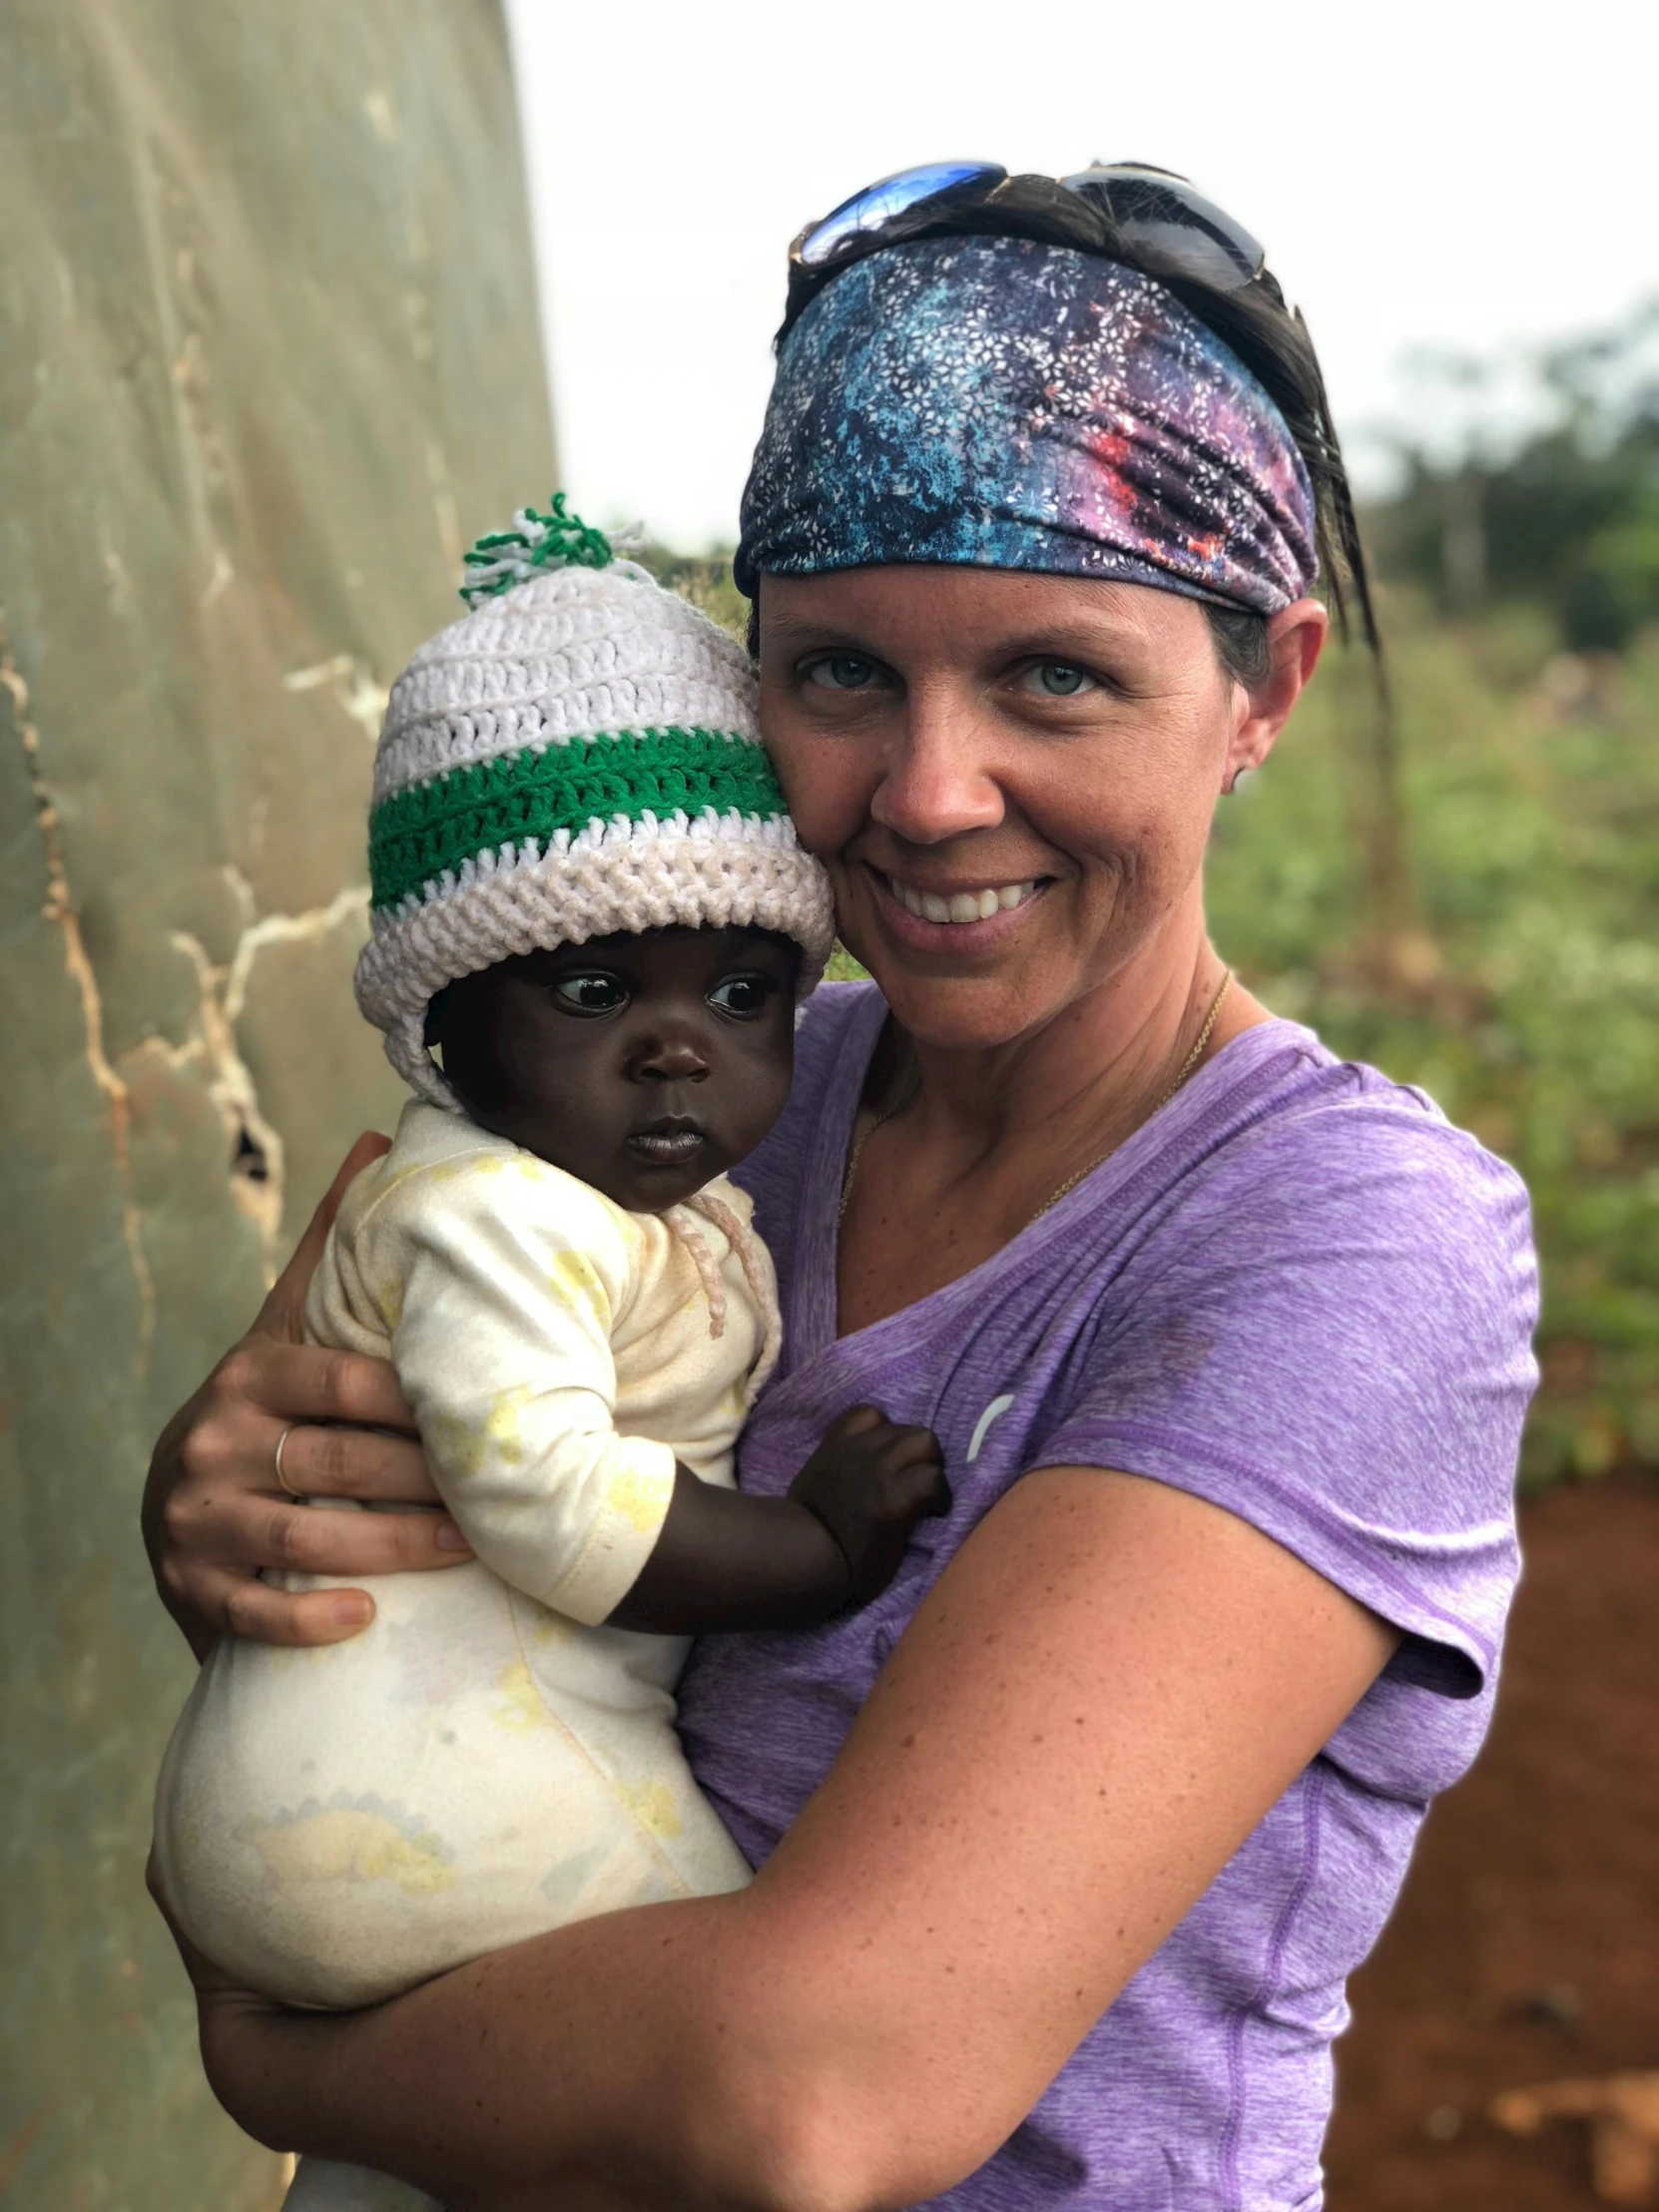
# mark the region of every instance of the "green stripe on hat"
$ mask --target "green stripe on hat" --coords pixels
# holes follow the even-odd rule
[[[388,909],[464,862],[532,838],[542,844],[561,830],[577,835],[593,822],[713,813],[778,818],[786,814],[784,798],[766,752],[754,742],[705,728],[671,728],[577,740],[463,766],[385,798],[371,813],[369,850],[373,906]]]

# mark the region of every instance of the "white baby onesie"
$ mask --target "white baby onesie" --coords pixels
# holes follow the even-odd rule
[[[207,1953],[253,1986],[292,2003],[341,2008],[378,2000],[473,1956],[587,1916],[632,1904],[736,1889],[749,1879],[747,1866],[693,1781],[674,1731],[674,1689],[688,1641],[599,1626],[638,1578],[668,1512],[677,1458],[706,1480],[731,1486],[734,1440],[777,1350],[776,1289],[746,1195],[722,1179],[667,1217],[629,1214],[587,1185],[458,1116],[412,1101],[389,1152],[350,1185],[306,1304],[310,1340],[393,1359],[442,1497],[478,1555],[457,1569],[376,1579],[373,1624],[345,1644],[294,1651],[227,1638],[210,1656],[171,1743],[158,1789],[157,1844],[164,1887],[184,1927]],[[327,1577],[280,1576],[286,1588],[330,1586]]]

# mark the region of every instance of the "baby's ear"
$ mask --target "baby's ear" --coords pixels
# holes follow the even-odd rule
[[[424,1018],[423,1041],[428,1050],[440,1045],[444,1005],[449,995],[447,986],[435,993],[428,1003]]]

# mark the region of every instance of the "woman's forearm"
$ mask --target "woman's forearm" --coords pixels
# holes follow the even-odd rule
[[[558,2206],[722,2211],[777,2202],[767,2174],[789,2156],[765,2117],[773,2086],[761,2068],[735,2093],[722,2061],[721,1987],[750,1946],[743,1896],[645,1908],[580,1924],[483,1958],[376,2008],[332,2017],[253,2007],[244,2000],[206,2000],[203,2053],[215,2091],[244,2128],[273,2147],[369,2166],[423,2187],[457,2212],[501,2212],[557,2200]]]
[[[655,1906],[596,1919],[476,1962],[370,2013],[322,2021],[208,2009],[204,2054],[231,2111],[266,2141],[392,2171],[466,2212],[870,2212],[932,2200],[993,2155],[1086,2034],[1366,1692],[1398,1640],[1392,1630],[1260,1532],[1184,1491],[1099,1469],[1043,1469],[1023,1479],[969,1538],[900,1641],[828,1777],[752,1887],[734,1896]]]

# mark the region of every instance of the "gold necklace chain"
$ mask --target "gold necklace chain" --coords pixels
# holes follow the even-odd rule
[[[1151,1111],[1155,1113],[1168,1104],[1198,1066],[1213,1033],[1225,998],[1234,979],[1233,970],[1227,969],[1194,1044],[1168,1088],[1162,1093]],[[899,1096],[855,1137],[849,1152],[838,1205],[837,1225],[845,1219],[857,1167],[865,1145],[874,1132],[914,1098],[914,1085],[904,1085]],[[1042,1217],[1109,1157],[1109,1152],[1098,1157],[1061,1185],[1030,1218],[1031,1222]]]
[[[914,1083],[905,1083],[893,1103],[876,1116],[854,1140],[850,1149],[838,1204],[837,1225],[843,1221],[848,1208],[855,1172],[864,1147],[871,1135],[909,1103],[915,1094]]]
[[[1194,1044],[1171,1083],[1154,1104],[1151,1113],[1156,1114],[1175,1096],[1198,1066],[1213,1034],[1224,1000],[1233,981],[1233,970],[1227,969]],[[1029,1219],[1032,1223],[1047,1213],[1112,1155],[1110,1150],[1095,1158],[1060,1186]]]

